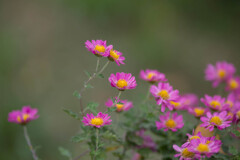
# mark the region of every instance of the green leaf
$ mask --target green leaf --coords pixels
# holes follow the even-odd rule
[[[84,71],[86,75],[90,78],[91,76],[91,74],[87,71],[86,70]]]
[[[231,146],[230,146],[228,152],[229,150],[229,153],[233,155],[237,155],[238,153],[238,151],[235,147]]]
[[[77,97],[79,100],[81,97],[81,96],[79,92],[78,91],[74,91],[73,96]]]
[[[112,132],[108,130],[102,135],[103,138],[111,141],[120,142],[120,140],[118,136]]]
[[[104,78],[104,75],[102,74],[98,74],[99,79],[100,78]]]
[[[64,113],[65,112],[70,116],[78,120],[80,120],[80,118],[78,114],[68,109],[63,108]]]
[[[234,136],[240,137],[240,132],[237,130],[233,130],[232,133],[236,135]]]
[[[115,111],[116,111],[117,108],[115,107],[108,107],[107,109],[107,113],[111,113]]]
[[[61,155],[69,158],[70,159],[72,159],[72,154],[66,149],[62,147],[58,147],[58,149]]]
[[[78,143],[82,142],[88,139],[88,136],[86,134],[82,133],[83,134],[79,134],[75,136],[74,135],[71,139],[71,142]]]
[[[94,113],[97,114],[98,112],[97,113],[97,108],[99,104],[94,102],[90,102],[90,104],[89,102],[87,106],[84,110],[84,112],[87,110],[89,110]]]
[[[95,88],[90,84],[88,84],[83,87],[87,88]]]

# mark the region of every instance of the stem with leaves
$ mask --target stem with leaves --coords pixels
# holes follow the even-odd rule
[[[99,142],[99,130],[100,129],[96,128],[96,148],[95,146],[96,150],[95,148],[94,160],[95,160],[97,154]]]
[[[24,131],[24,135],[29,148],[32,154],[34,160],[38,160],[38,158],[34,149],[31,143],[30,138],[28,134],[27,127],[25,126],[23,126]]]

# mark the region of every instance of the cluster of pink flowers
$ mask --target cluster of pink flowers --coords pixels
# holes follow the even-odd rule
[[[113,45],[107,45],[107,42],[102,40],[92,40],[91,43],[88,39],[85,43],[86,48],[95,55],[99,57],[109,57],[107,58],[111,61],[114,61],[118,64],[116,65],[124,64],[125,57],[123,57],[121,52],[118,51],[113,49]]]
[[[176,145],[173,145],[174,150],[178,152],[180,152],[174,156],[176,157],[180,157],[180,160],[191,160],[196,159],[200,160],[201,158],[210,157],[214,154],[218,153],[221,147],[221,141],[216,139],[213,135],[213,137],[203,137],[199,131],[197,134],[194,134],[194,130],[191,136],[191,134],[187,134],[188,138],[187,142],[185,143],[180,147]]]

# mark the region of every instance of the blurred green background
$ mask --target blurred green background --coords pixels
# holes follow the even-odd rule
[[[29,160],[31,156],[23,136],[23,132],[20,126],[7,122],[7,113],[14,109],[19,109],[24,105],[30,105],[39,109],[40,118],[28,125],[29,131],[34,146],[39,145],[38,156],[44,160],[66,159],[58,153],[58,146],[69,148],[76,155],[84,151],[80,144],[73,144],[69,141],[70,137],[78,132],[80,123],[66,115],[62,110],[63,107],[78,111],[79,107],[78,101],[72,95],[73,91],[80,89],[87,78],[83,71],[87,69],[90,73],[95,70],[96,57],[85,49],[84,44],[85,40],[100,39],[107,40],[108,44],[113,44],[115,48],[123,53],[126,58],[125,64],[119,67],[113,62],[104,73],[106,79],[99,79],[90,83],[96,88],[86,91],[84,97],[84,104],[90,101],[100,102],[103,111],[106,99],[117,94],[117,91],[110,86],[106,78],[113,72],[121,71],[130,72],[138,77],[139,71],[146,68],[155,69],[165,73],[171,84],[182,93],[192,92],[202,96],[206,93],[212,94],[216,92],[211,87],[211,83],[204,81],[204,69],[208,63],[214,63],[219,60],[226,60],[233,63],[239,71],[240,67],[240,1],[229,0],[195,1],[189,0],[135,1],[123,0],[119,1],[109,0],[26,0],[0,0],[0,89],[1,93],[0,108],[0,160]],[[135,93],[145,93],[148,86],[137,78],[138,86],[134,91],[125,92],[121,98],[134,99]],[[102,59],[103,64],[107,59]]]

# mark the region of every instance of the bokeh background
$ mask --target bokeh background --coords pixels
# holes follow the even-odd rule
[[[83,71],[87,69],[90,73],[95,70],[96,58],[83,47],[86,40],[97,39],[107,40],[108,44],[113,44],[115,48],[123,53],[126,58],[125,64],[119,67],[113,62],[104,73],[106,79],[96,79],[91,84],[96,88],[86,91],[84,97],[84,104],[90,101],[95,101],[101,103],[101,110],[104,110],[104,102],[111,96],[115,96],[118,92],[110,86],[106,78],[113,72],[121,71],[130,72],[138,77],[139,71],[146,68],[156,69],[165,73],[171,84],[182,93],[192,92],[202,96],[206,93],[212,94],[216,92],[209,82],[204,81],[204,69],[208,63],[214,63],[219,60],[225,60],[233,63],[240,72],[240,1],[229,0],[207,1],[178,0],[146,1],[135,1],[123,0],[119,1],[109,0],[24,0],[0,0],[0,88],[1,93],[0,108],[0,160],[11,160],[15,159],[24,160],[31,159],[23,134],[22,127],[7,122],[7,113],[14,109],[19,109],[24,105],[30,105],[39,109],[40,118],[29,125],[29,131],[34,146],[39,145],[38,155],[45,160],[66,159],[58,153],[58,146],[66,147],[76,155],[84,151],[80,144],[74,144],[69,141],[70,137],[78,132],[80,123],[66,115],[62,110],[63,107],[79,112],[79,105],[77,99],[71,95],[76,90],[80,89],[87,78]],[[123,98],[134,99],[136,93],[145,93],[148,86],[137,78],[138,86],[135,90],[124,93]],[[103,64],[107,59],[102,59]]]

